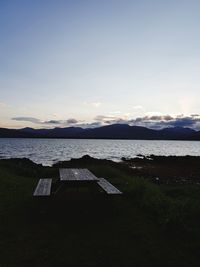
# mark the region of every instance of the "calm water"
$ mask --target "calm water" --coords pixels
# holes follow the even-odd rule
[[[41,163],[44,165],[51,165],[51,164],[61,160],[68,160],[72,158],[79,158],[87,154],[93,157],[113,160],[118,162],[123,157],[129,158],[134,157],[139,154],[146,155],[154,154],[157,155],[191,155],[200,156],[200,142],[196,141],[155,141],[133,140],[91,140],[57,139],[14,139],[0,138],[0,158],[15,158],[13,157],[21,158],[26,157],[37,163]]]

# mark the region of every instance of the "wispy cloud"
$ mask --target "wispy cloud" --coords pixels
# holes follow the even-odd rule
[[[0,100],[0,109],[3,109],[9,107],[9,105],[4,102],[1,102]]]
[[[103,125],[116,124],[129,124],[129,120],[127,116],[127,114],[123,114],[125,115],[120,117],[121,116],[109,115],[99,115],[94,118],[94,121],[97,121]]]
[[[86,106],[95,107],[93,108],[98,108],[103,104],[100,102],[84,102],[83,104]]]
[[[141,105],[137,105],[132,107],[135,109],[143,109],[143,106]]]
[[[94,120],[97,121],[103,122],[109,120],[113,120],[117,117],[113,115],[99,115],[95,117]]]
[[[30,122],[35,124],[44,125],[60,125],[65,126],[74,125],[78,123],[79,121],[73,118],[70,118],[66,120],[48,120],[44,121],[37,118],[31,117],[15,117],[13,118],[12,119],[12,120],[19,121]]]
[[[145,112],[145,108],[141,105],[135,105],[137,106],[133,106],[133,110],[136,111]]]
[[[41,120],[38,119],[33,117],[13,117],[12,120],[19,121],[25,121],[34,123],[39,124],[41,123]]]
[[[86,128],[95,128],[99,127],[103,125],[102,123],[97,121],[98,122],[84,123],[80,123],[76,124],[77,127]]]

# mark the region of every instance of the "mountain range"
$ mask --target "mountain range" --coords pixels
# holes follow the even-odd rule
[[[157,130],[139,126],[131,126],[124,124],[115,124],[111,125],[95,128],[90,128],[84,129],[80,127],[72,127],[47,129],[38,129],[30,128],[14,129],[0,128],[0,138],[60,138],[95,139],[118,139],[155,140],[200,140],[200,131],[196,131],[190,128],[174,127]]]

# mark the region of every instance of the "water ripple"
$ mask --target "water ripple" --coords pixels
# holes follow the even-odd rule
[[[21,158],[26,157],[37,163],[40,163],[44,165],[51,165],[58,161],[68,160],[72,158],[79,158],[87,154],[93,157],[113,160],[118,162],[122,157],[131,158],[135,157],[139,154],[147,156],[151,154],[160,155],[176,155],[182,156],[187,155],[200,156],[200,142],[196,141],[157,141],[135,140],[91,140],[57,139],[12,139],[2,138],[0,141],[0,158]]]

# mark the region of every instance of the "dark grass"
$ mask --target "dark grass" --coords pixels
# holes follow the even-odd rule
[[[200,259],[199,255],[200,243],[200,190],[198,186],[177,186],[155,185],[145,179],[133,176],[128,168],[106,161],[86,159],[60,163],[51,168],[37,165],[28,160],[14,160],[0,160],[0,210],[1,214],[0,227],[0,267],[15,266],[99,266],[177,266],[200,266]],[[124,192],[123,196],[111,198],[103,194],[95,194],[89,189],[69,189],[48,199],[33,198],[32,193],[40,177],[58,177],[58,168],[62,167],[82,167],[89,168],[96,176],[106,178]]]

